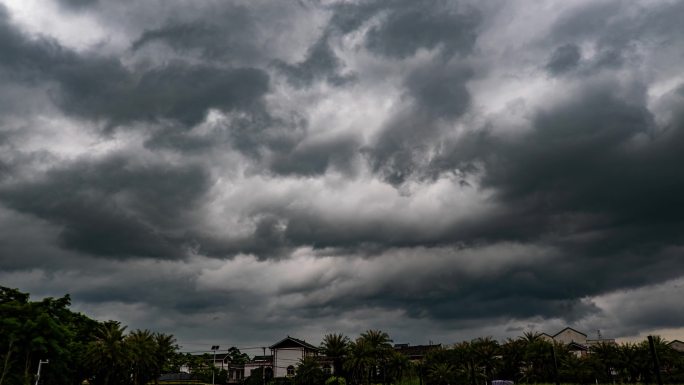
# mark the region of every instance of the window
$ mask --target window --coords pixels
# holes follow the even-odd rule
[[[287,367],[287,376],[289,377],[293,377],[295,374],[295,370],[294,366],[291,365]]]

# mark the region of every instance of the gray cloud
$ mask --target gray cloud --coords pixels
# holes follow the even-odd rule
[[[560,74],[573,69],[577,66],[581,58],[581,53],[579,47],[573,44],[566,44],[555,49],[546,66],[547,70],[553,74]]]
[[[103,318],[119,318],[135,327],[157,328],[196,343],[222,338],[257,344],[289,334],[315,338],[327,330],[354,334],[371,327],[383,328],[412,343],[426,337],[444,343],[487,334],[502,338],[532,327],[546,331],[568,324],[618,337],[681,324],[681,313],[655,319],[624,305],[632,299],[654,313],[663,308],[653,298],[674,307],[684,271],[681,262],[684,181],[678,171],[684,139],[684,88],[679,70],[682,52],[679,4],[600,3],[531,10],[518,4],[468,3],[393,1],[275,4],[271,2],[189,3],[60,1],[54,24],[39,26],[9,5],[0,9],[0,148],[0,280],[44,296],[71,292],[77,307]],[[71,21],[97,24],[106,41],[84,44],[74,38]]]
[[[56,102],[65,112],[93,119],[101,119],[115,125],[124,124],[139,120],[173,119],[189,125],[195,124],[201,121],[209,108],[221,108],[227,110],[236,108],[249,109],[258,104],[260,98],[268,89],[269,77],[264,71],[253,68],[223,68],[205,65],[194,65],[180,62],[172,63],[159,68],[142,69],[138,72],[127,68],[118,59],[110,57],[84,57],[61,46],[58,42],[43,38],[32,40],[20,33],[7,22],[7,16],[0,14],[0,43],[6,53],[0,63],[10,71],[34,80],[54,81],[59,85],[52,95]]]
[[[476,29],[480,21],[479,13],[473,8],[460,11],[452,5],[445,2],[431,3],[425,2],[405,1],[394,4],[388,9],[379,26],[374,26],[368,31],[366,44],[369,49],[380,54],[392,57],[402,58],[413,55],[418,50],[422,48],[427,49],[441,48],[445,55],[449,56],[457,53],[467,54],[473,48],[477,35]]]
[[[418,68],[408,75],[405,81],[406,95],[411,103],[389,121],[374,146],[366,148],[365,151],[374,170],[382,175],[387,180],[394,184],[400,184],[416,174],[430,162],[428,154],[435,145],[434,140],[440,136],[440,124],[457,118],[466,111],[470,103],[470,95],[466,87],[466,82],[472,78],[472,72],[469,68],[456,65],[437,65],[423,68]]]
[[[49,170],[43,178],[23,183],[16,183],[0,191],[0,198],[10,208],[33,215],[62,227],[59,238],[64,247],[95,255],[122,258],[134,257],[177,258],[184,256],[184,247],[188,247],[177,232],[184,231],[183,214],[193,208],[207,188],[208,178],[202,169],[189,165],[176,168],[161,164],[136,164],[122,157],[118,156],[94,162],[82,161],[65,168]]]
[[[281,61],[276,61],[275,65],[286,75],[291,83],[296,86],[308,86],[315,80],[320,79],[324,79],[330,83],[336,85],[342,85],[353,80],[353,76],[347,75],[341,75],[338,73],[342,66],[340,59],[335,54],[328,43],[329,35],[323,35],[320,39],[309,48],[305,59],[294,65],[288,64]]]
[[[135,52],[157,44],[162,44],[181,54],[190,54],[197,53],[206,60],[227,62],[246,61],[257,61],[262,55],[254,42],[260,32],[257,27],[254,16],[249,8],[241,5],[228,5],[221,7],[216,7],[203,18],[190,18],[186,15],[180,16],[188,19],[169,20],[157,28],[146,28],[142,34],[132,43],[131,48]]]

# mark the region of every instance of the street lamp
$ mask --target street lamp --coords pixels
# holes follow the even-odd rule
[[[214,345],[210,348],[213,352],[212,371],[212,385],[216,384],[215,383],[215,373],[214,368],[215,364],[216,352],[220,347],[219,345]]]
[[[37,371],[35,385],[38,385],[40,377],[40,375],[42,364],[46,364],[49,363],[49,360],[44,360],[46,361],[40,360],[39,359],[39,363]]]

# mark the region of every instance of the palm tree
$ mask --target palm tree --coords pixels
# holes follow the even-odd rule
[[[456,374],[456,368],[452,365],[443,361],[442,363],[435,363],[428,367],[427,372],[427,379],[429,385],[448,385],[452,384],[455,380]]]
[[[304,356],[299,362],[296,369],[294,381],[296,385],[319,385],[323,382],[324,374],[318,361],[313,356]]]
[[[485,337],[483,338],[477,338],[471,342],[471,350],[475,360],[476,365],[484,371],[485,381],[487,383],[492,380],[494,371],[500,364],[500,347],[498,342],[490,337]]]
[[[502,363],[500,373],[503,378],[514,380],[515,382],[519,382],[521,373],[520,370],[523,366],[524,351],[525,343],[522,339],[513,339],[509,338],[500,348],[502,356]]]
[[[171,369],[168,364],[174,357],[178,348],[175,338],[171,335],[161,333],[157,333],[154,335],[155,345],[155,351],[154,355],[155,359],[154,372],[153,372],[155,384],[162,373],[164,373]]]
[[[406,372],[410,367],[410,362],[408,357],[396,351],[391,350],[388,355],[386,361],[386,369],[387,381],[396,383],[403,377]]]
[[[342,334],[333,333],[325,335],[321,344],[321,349],[326,356],[333,359],[333,370],[335,376],[342,376],[343,364],[350,350],[350,339]]]
[[[130,354],[132,374],[133,374],[133,381],[135,385],[143,385],[155,378],[154,375],[157,370],[157,345],[154,334],[148,330],[138,330],[132,332],[127,336],[125,341]]]
[[[379,369],[382,368],[383,377],[385,374],[385,368],[386,360],[388,353],[392,350],[391,340],[388,334],[379,330],[368,330],[361,334],[360,339],[364,341],[368,348],[372,362],[369,368],[369,378],[377,379],[379,373]]]
[[[533,338],[527,338],[530,336],[526,336],[522,339],[525,343],[523,361],[524,359],[524,372],[522,378],[525,382],[548,382],[552,380],[553,376],[553,346],[550,342],[546,341],[539,337]]]
[[[121,325],[119,321],[107,321],[99,326],[95,333],[94,340],[89,343],[87,348],[89,364],[96,369],[96,375],[95,382],[100,384],[107,385],[114,383],[121,382],[121,377],[126,375],[128,371],[127,368],[129,360],[129,356],[125,345],[124,334],[126,327]]]
[[[365,382],[367,383],[369,379],[368,374],[369,368],[373,365],[374,361],[372,355],[372,350],[369,344],[363,338],[358,338],[355,342],[351,343],[349,353],[343,365],[344,369],[348,372],[352,383],[358,385]]]

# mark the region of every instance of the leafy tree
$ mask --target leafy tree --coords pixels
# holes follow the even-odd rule
[[[325,385],[347,385],[346,381],[344,377],[336,376],[331,376],[325,381]]]

